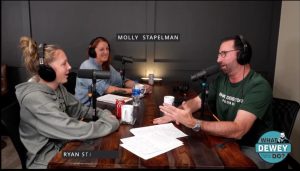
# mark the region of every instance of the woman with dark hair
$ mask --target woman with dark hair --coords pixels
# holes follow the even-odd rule
[[[111,75],[109,79],[97,79],[96,84],[96,91],[98,95],[101,95],[110,93],[121,92],[125,94],[131,94],[133,86],[134,86],[135,82],[129,79],[125,79],[123,84],[122,78],[120,74],[110,63],[111,58],[110,53],[110,45],[107,39],[103,37],[96,37],[91,41],[89,46],[88,51],[89,58],[81,64],[79,69],[92,69],[105,71],[109,71]],[[90,100],[88,96],[88,93],[90,89],[92,84],[92,79],[78,78],[76,80],[75,97],[79,100],[84,104],[88,105],[90,104]],[[149,85],[145,85],[146,93],[150,93],[152,91],[152,87]],[[124,85],[124,88],[121,86]]]

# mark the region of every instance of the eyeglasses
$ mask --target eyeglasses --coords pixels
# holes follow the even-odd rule
[[[237,51],[241,49],[233,49],[235,50],[223,51],[219,52],[218,55],[219,56],[223,57],[224,58],[227,54],[228,52]]]

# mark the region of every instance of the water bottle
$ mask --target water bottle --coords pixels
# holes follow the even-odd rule
[[[132,90],[132,94],[133,102],[132,101],[133,106],[139,106],[140,104],[140,89],[138,88],[136,81],[135,84]]]
[[[154,74],[149,74],[148,76],[149,78],[148,83],[149,85],[153,85],[154,83]]]

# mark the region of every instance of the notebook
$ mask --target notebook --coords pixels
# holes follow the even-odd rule
[[[125,102],[125,103],[132,100],[132,98],[130,97],[123,96],[112,94],[107,94],[102,96],[101,96],[97,98],[97,101],[100,101],[108,103],[115,104],[117,99],[120,100],[124,100]]]

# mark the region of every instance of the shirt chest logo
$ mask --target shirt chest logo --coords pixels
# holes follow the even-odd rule
[[[227,95],[221,92],[219,93],[219,97],[223,103],[228,105],[235,106],[237,104],[242,104],[244,100],[245,99],[243,99],[236,97]]]

